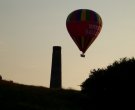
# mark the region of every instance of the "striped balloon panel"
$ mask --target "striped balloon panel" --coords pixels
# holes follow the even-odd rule
[[[100,16],[95,12],[91,10],[85,9],[79,9],[81,10],[77,10],[73,12],[68,16],[67,21],[68,22],[81,22],[85,21],[89,22],[93,24],[102,25],[102,21]]]

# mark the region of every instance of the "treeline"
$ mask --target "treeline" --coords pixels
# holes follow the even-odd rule
[[[135,91],[134,93],[135,87],[135,59],[133,58],[123,58],[118,61],[116,61],[112,64],[108,66],[106,67],[108,68],[103,68],[95,70],[95,69],[91,71],[89,78],[84,81],[81,86],[83,95],[84,94],[87,95],[88,99],[87,108],[94,110],[104,109],[105,110],[109,110],[120,109],[120,110],[124,109],[128,109],[128,110],[134,107],[134,99]]]

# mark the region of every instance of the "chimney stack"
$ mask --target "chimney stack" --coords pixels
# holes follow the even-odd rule
[[[62,74],[61,69],[61,47],[59,46],[53,46],[52,61],[51,73],[50,84],[50,88],[61,89],[62,88],[61,85],[62,87],[61,81],[62,83],[61,78],[61,72]]]

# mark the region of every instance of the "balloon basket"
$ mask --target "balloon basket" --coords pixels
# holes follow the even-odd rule
[[[83,54],[79,55],[82,57],[85,57],[85,55]]]

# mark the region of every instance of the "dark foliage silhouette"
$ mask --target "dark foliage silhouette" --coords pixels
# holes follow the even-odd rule
[[[0,82],[2,80],[2,76],[0,74]]]
[[[134,96],[135,82],[135,60],[134,58],[129,59],[127,58],[123,58],[118,61],[116,61],[111,65],[107,66],[107,68],[103,69],[104,68],[91,71],[91,73],[88,79],[82,83],[81,87],[82,89],[82,93],[86,94],[89,98],[91,102],[95,109],[116,109],[120,108],[121,109],[127,108],[128,109],[133,107],[133,100],[134,100],[133,96]]]
[[[73,90],[55,89],[51,89],[43,87],[31,86],[20,84],[18,84],[12,81],[1,80],[0,83],[0,110],[12,110],[10,109],[16,110],[14,109],[23,110],[102,110],[100,109],[109,110],[117,110],[128,109],[126,110],[134,109],[134,96],[135,82],[134,78],[135,74],[135,59],[133,58],[129,59],[127,58],[123,58],[106,67],[107,68],[96,69],[98,70],[92,70],[90,75],[88,79],[82,83],[81,88],[83,89],[80,91]]]

